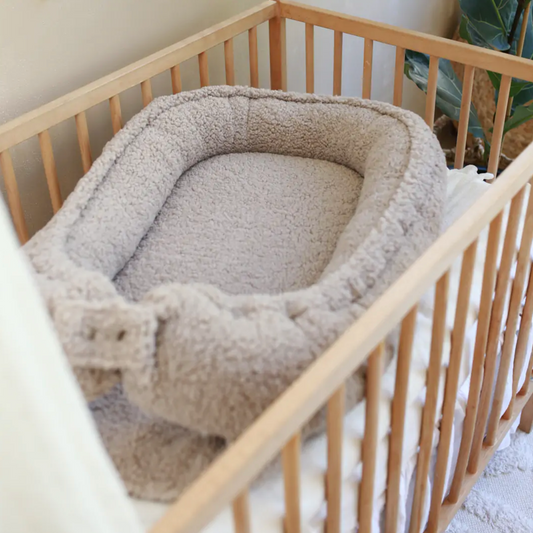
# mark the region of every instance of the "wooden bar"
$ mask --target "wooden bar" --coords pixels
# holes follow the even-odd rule
[[[224,42],[225,67],[226,79],[226,85],[233,86],[235,85],[235,80],[234,57],[234,50],[233,39],[229,39]]]
[[[249,40],[249,53],[250,75],[250,84],[252,87],[259,88],[258,60],[258,50],[257,31],[257,27],[254,27],[249,30],[248,34]]]
[[[422,526],[424,507],[424,501],[426,493],[430,463],[433,446],[433,437],[437,412],[437,404],[439,393],[439,385],[443,351],[446,329],[446,316],[448,299],[449,277],[449,270],[440,278],[435,287],[435,294],[429,367],[427,377],[426,396],[423,414],[420,441],[420,449],[417,462],[416,481],[409,529],[409,533],[419,533]]]
[[[110,110],[113,133],[116,134],[121,130],[123,126],[120,99],[119,95],[115,95],[109,99]]]
[[[342,87],[342,68],[343,46],[343,36],[342,32],[335,31],[334,36],[334,50],[333,73],[333,95],[341,95]]]
[[[287,91],[286,60],[286,23],[285,18],[276,17],[269,20],[269,35],[271,90],[280,90]]]
[[[170,69],[173,94],[177,94],[181,92],[182,92],[182,85],[180,69],[180,65],[179,64],[174,66]]]
[[[403,95],[404,68],[405,64],[405,49],[401,47],[396,47],[395,71],[394,78],[394,82],[393,103],[395,106],[402,107]]]
[[[369,357],[366,379],[366,395],[365,426],[362,447],[363,466],[359,497],[358,517],[359,521],[359,530],[370,532],[372,526],[373,506],[375,490],[375,478],[377,458],[379,420],[379,406],[381,391],[381,384],[383,369],[383,359],[385,346],[382,341],[373,351]]]
[[[507,105],[509,97],[512,78],[509,76],[502,76],[501,80],[496,113],[494,121],[493,132],[491,142],[491,149],[488,167],[488,172],[493,174],[496,177],[499,165],[500,156],[503,139],[504,124],[506,119]]]
[[[142,99],[143,107],[147,107],[153,100],[152,88],[150,79],[148,79],[141,82],[141,87]]]
[[[495,369],[498,352],[498,344],[511,269],[516,248],[516,238],[525,189],[523,187],[515,196],[511,203],[504,244],[497,279],[487,343],[484,373],[477,417],[468,469],[471,474],[477,470],[487,422],[493,388]]]
[[[485,259],[480,305],[476,335],[469,393],[458,459],[448,500],[454,503],[458,500],[465,476],[470,455],[476,421],[485,361],[485,353],[488,335],[496,277],[499,243],[503,216],[501,212],[490,224]]]
[[[530,383],[532,375],[533,369],[533,351],[530,355],[530,358],[526,373],[526,378],[523,386],[519,392],[518,396],[523,396],[529,393]]]
[[[85,112],[82,112],[75,116],[76,127],[82,162],[82,166],[84,173],[87,173],[90,169],[92,165],[92,158],[88,128],[86,116]]]
[[[466,65],[464,69],[463,88],[459,124],[457,136],[456,151],[454,166],[457,169],[463,168],[465,155],[469,121],[471,104],[472,93],[475,71],[474,67]]]
[[[250,517],[249,504],[248,491],[244,491],[234,500],[232,506],[234,525],[234,533],[251,533]]]
[[[342,385],[328,401],[327,420],[328,454],[328,462],[326,478],[327,488],[327,529],[328,533],[341,533],[341,498],[342,476],[342,455],[343,433],[343,424],[345,409],[345,385]]]
[[[430,56],[428,80],[425,114],[425,120],[429,127],[433,130],[435,112],[436,100],[437,87],[439,63],[439,58],[435,56]]]
[[[314,26],[310,24],[305,24],[305,36],[306,58],[306,93],[314,93],[314,79],[315,75],[314,70]]]
[[[62,207],[62,198],[57,174],[57,170],[49,132],[45,130],[38,135],[43,164],[54,214]]]
[[[399,506],[399,495],[404,434],[406,407],[412,350],[418,305],[415,305],[409,312],[402,321],[397,360],[397,365],[394,394],[392,403],[391,426],[391,434],[389,446],[388,469],[388,479],[386,495],[386,512],[385,533],[397,533],[397,525]]]
[[[524,363],[528,344],[531,333],[531,326],[533,318],[533,261],[530,265],[530,272],[525,303],[521,319],[521,323],[517,342],[515,364],[515,370],[513,374],[513,393],[509,409],[512,413],[519,383],[520,371]],[[523,395],[528,392],[529,384],[531,373],[531,365],[529,371],[526,375],[524,383],[518,394]],[[533,363],[533,352],[530,356],[530,365]]]
[[[300,433],[296,433],[283,448],[282,453],[282,460],[284,481],[285,499],[285,533],[300,533],[301,529],[300,506],[300,460],[301,440]]]
[[[364,44],[364,53],[363,76],[362,97],[366,99],[371,99],[372,74],[373,50],[374,41],[370,39],[365,39]]]
[[[519,429],[524,432],[529,434],[532,430],[533,426],[533,397],[529,399],[522,412],[521,419],[519,425]]]
[[[518,254],[517,264],[511,291],[511,295],[507,317],[503,347],[501,353],[500,362],[487,433],[486,441],[489,446],[493,445],[496,439],[496,433],[501,416],[501,412],[509,370],[515,344],[519,315],[522,303],[526,277],[530,262],[531,245],[533,237],[533,195],[530,195],[527,208],[525,222],[521,238],[520,248]]]
[[[27,243],[29,236],[22,206],[18,187],[10,153],[7,150],[0,153],[0,166],[3,175],[8,203],[13,221],[13,224],[21,244]]]
[[[200,83],[201,87],[209,86],[209,78],[208,61],[207,52],[203,51],[198,56],[199,69],[200,79]]]
[[[429,516],[428,520],[427,533],[438,533],[439,516],[442,505],[443,495],[449,456],[454,417],[459,381],[459,377],[463,353],[470,294],[474,270],[477,245],[477,239],[464,252],[462,262],[458,295],[452,337],[450,360],[447,372],[442,419],[440,429],[440,434]]]

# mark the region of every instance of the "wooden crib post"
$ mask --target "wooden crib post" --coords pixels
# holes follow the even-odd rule
[[[394,82],[393,103],[395,106],[402,107],[403,93],[404,72],[405,60],[405,49],[401,47],[396,47],[395,67]]]
[[[249,30],[248,36],[249,44],[249,55],[250,77],[250,85],[255,88],[259,87],[258,60],[258,52],[257,31],[257,27],[254,27]]]
[[[2,171],[7,195],[8,203],[17,235],[21,244],[23,244],[27,241],[29,237],[25,218],[20,198],[18,187],[10,153],[8,150],[0,153],[0,167]]]
[[[285,529],[286,533],[301,533],[300,492],[300,464],[301,436],[299,432],[292,437],[284,447],[282,451],[282,461],[284,481],[285,499]]]
[[[528,402],[522,411],[519,428],[522,431],[526,433],[530,433],[533,427],[533,396],[531,396]],[[530,377],[526,376],[526,379],[530,379]]]
[[[50,135],[47,129],[37,135],[38,136],[44,168],[51,200],[53,211],[55,213],[62,207],[62,200],[53,150]]]
[[[454,164],[454,168],[458,169],[463,168],[464,162],[468,130],[468,126],[470,115],[471,102],[475,71],[475,68],[469,65],[466,65],[464,70],[463,89],[459,124],[456,149],[456,155]]]
[[[226,84],[231,86],[235,86],[235,79],[234,56],[234,52],[233,39],[231,38],[224,42],[225,65],[226,77]]]
[[[286,19],[281,17],[281,8],[279,0],[277,0],[277,16],[269,20],[269,32],[270,64],[271,89],[287,91],[286,55]]]
[[[339,31],[334,31],[334,49],[333,72],[333,95],[337,96],[341,95],[342,89],[342,69],[343,47],[343,33]]]
[[[385,346],[382,341],[371,354],[368,360],[368,366],[366,380],[366,402],[364,435],[362,446],[363,468],[359,496],[358,516],[359,520],[359,531],[371,531],[372,525],[373,508],[375,489],[375,478],[377,458],[379,419],[379,406],[381,391],[381,382],[383,370],[383,357],[385,350]]]
[[[437,406],[439,391],[439,383],[446,328],[446,316],[448,300],[449,276],[449,270],[440,278],[435,287],[435,294],[429,367],[427,377],[426,397],[423,415],[420,439],[420,449],[417,462],[416,480],[409,531],[411,533],[419,533],[422,525],[424,504],[433,445],[433,437],[437,412]]]
[[[385,533],[397,533],[397,529],[401,475],[401,467],[403,455],[403,447],[409,378],[411,367],[411,361],[418,306],[416,304],[403,319],[401,328],[397,360],[397,366],[391,417],[391,432],[389,444],[388,473],[386,496],[386,512]]]
[[[311,24],[305,24],[305,35],[306,57],[306,93],[314,93],[314,80],[315,76],[314,69],[314,26]]]
[[[439,63],[439,58],[434,55],[430,56],[427,92],[425,114],[425,120],[429,127],[433,130],[435,111],[436,99]]]
[[[327,528],[328,533],[341,533],[341,511],[342,467],[342,455],[343,433],[345,406],[345,385],[342,385],[331,397],[328,402],[327,417],[328,458],[326,483],[327,491]]]
[[[249,504],[248,491],[244,490],[234,501],[232,506],[234,523],[235,533],[251,533],[250,520]]]

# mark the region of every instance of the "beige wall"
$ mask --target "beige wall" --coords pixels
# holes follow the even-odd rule
[[[3,0],[0,4],[0,124],[140,58],[252,6],[258,4],[259,0]],[[444,36],[452,31],[456,20],[456,5],[450,0],[303,0],[307,3]],[[40,227],[50,215],[51,210],[37,143],[35,139],[13,150],[22,199],[31,233]],[[63,194],[70,192],[81,173],[73,120],[51,130]],[[332,32],[316,29],[316,91],[323,93],[332,93]],[[373,96],[377,99],[391,101],[394,51],[383,45],[375,45]],[[290,23],[288,44],[289,90],[304,90],[303,24]],[[361,39],[345,37],[343,94],[360,96],[362,45]],[[112,134],[107,105],[103,103],[88,113],[93,152],[97,154]],[[236,42],[236,74],[238,83],[248,83],[246,36],[241,36]],[[222,47],[209,52],[211,83],[224,83]],[[125,93],[122,99],[125,120],[141,108],[140,89],[134,88]],[[260,84],[268,87],[266,26],[260,29]],[[189,61],[183,67],[184,89],[193,89],[199,86],[196,61]],[[424,104],[418,92],[406,84],[406,104],[419,112]],[[170,79],[166,73],[154,80],[154,95],[170,93]]]

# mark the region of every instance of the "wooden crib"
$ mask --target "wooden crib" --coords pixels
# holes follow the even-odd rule
[[[444,531],[516,418],[522,415],[521,429],[530,430],[533,418],[533,387],[529,387],[533,358],[526,352],[533,313],[533,272],[530,255],[533,232],[533,210],[530,206],[518,252],[515,245],[519,220],[533,170],[533,149],[531,145],[454,225],[259,418],[181,497],[153,529],[154,533],[198,533],[224,506],[233,505],[234,533],[251,533],[247,489],[269,461],[282,452],[286,513],[284,523],[286,533],[300,533],[300,429],[311,416],[327,405],[328,466],[327,471],[327,533],[340,532],[341,467],[345,380],[364,363],[368,363],[366,386],[366,422],[363,446],[363,469],[358,507],[359,532],[370,532],[376,464],[378,401],[383,366],[384,338],[401,323],[397,370],[390,431],[385,532],[396,533],[407,388],[418,301],[429,289],[435,292],[430,359],[418,457],[415,490],[410,522],[410,533],[418,532],[422,524],[422,501],[429,470],[433,431],[437,417],[437,389],[442,357],[449,274],[452,263],[462,256],[461,276],[449,367],[447,374],[434,482],[427,533]],[[74,117],[84,173],[88,171],[93,161],[86,110],[108,100],[113,133],[122,129],[121,92],[140,84],[144,107],[152,101],[151,78],[168,70],[174,93],[181,92],[180,63],[197,56],[201,86],[209,85],[207,49],[224,44],[226,83],[233,86],[235,79],[233,38],[248,32],[250,85],[259,86],[257,26],[269,24],[270,88],[286,91],[286,19],[305,24],[306,92],[314,92],[314,27],[322,27],[334,31],[333,94],[341,95],[343,42],[344,34],[364,38],[362,96],[371,98],[373,46],[376,41],[396,48],[393,104],[401,107],[405,50],[413,50],[430,55],[430,64],[425,119],[430,127],[434,121],[439,58],[444,58],[464,65],[463,94],[454,167],[463,167],[475,68],[486,69],[502,74],[488,171],[497,172],[512,76],[533,82],[533,61],[288,1],[268,1],[92,83],[0,127],[0,163],[14,225],[22,244],[29,238],[10,149],[37,135],[53,211],[61,209],[62,200],[49,129]],[[445,472],[448,460],[466,318],[465,304],[469,296],[478,237],[488,225],[489,231],[468,404],[457,464],[450,491],[442,504]],[[525,384],[518,390],[518,374],[515,369],[511,405],[500,419],[506,375],[510,368],[520,369],[527,357],[529,362]],[[504,208],[511,204],[501,257],[497,255]],[[499,335],[506,314],[506,330],[499,369],[496,377]],[[492,399],[492,384],[496,378],[496,390]],[[522,310],[522,295],[525,289],[526,299]]]

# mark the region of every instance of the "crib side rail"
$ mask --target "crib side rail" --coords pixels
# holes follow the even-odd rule
[[[150,533],[194,533],[199,531],[227,505],[232,502],[243,512],[242,504],[247,501],[247,488],[264,467],[281,451],[284,456],[284,472],[286,479],[286,532],[293,533],[300,531],[298,508],[300,500],[290,492],[298,489],[298,461],[300,428],[321,408],[328,404],[328,437],[330,450],[339,450],[328,458],[328,481],[331,475],[332,462],[338,465],[342,447],[338,448],[338,426],[342,427],[342,411],[339,407],[345,381],[368,357],[367,400],[368,423],[365,429],[363,472],[363,483],[372,486],[375,466],[375,455],[371,453],[376,436],[376,399],[379,392],[384,339],[398,324],[402,324],[400,339],[398,370],[393,408],[387,503],[387,532],[396,533],[397,496],[398,488],[393,481],[399,476],[402,434],[397,434],[404,422],[406,381],[415,324],[417,304],[424,293],[435,285],[437,292],[431,358],[442,349],[442,321],[446,291],[446,278],[453,262],[463,255],[459,300],[468,295],[477,240],[482,230],[499,219],[507,203],[517,199],[523,200],[523,192],[533,173],[533,145],[530,145],[487,192],[428,249],[397,282],[316,361],[169,510]],[[508,417],[500,420],[493,440],[480,447],[476,467],[464,473],[456,501],[442,503],[442,496],[436,495],[427,532],[443,531],[511,425],[533,393],[527,381],[522,391],[514,390],[515,400]],[[450,423],[457,391],[457,385],[452,353],[443,409],[443,424]],[[438,462],[447,464],[449,448],[449,435],[442,429],[445,451],[440,445]],[[371,512],[371,497],[370,510],[359,503],[360,528],[364,519],[369,523]],[[331,501],[332,484],[340,484],[339,471],[328,484],[328,507]],[[454,335],[460,334],[461,308],[458,304]],[[252,531],[239,525],[250,521],[236,522],[236,533]],[[436,416],[434,411],[424,423],[432,428]],[[391,459],[396,439],[400,458]],[[328,511],[328,520],[338,515],[338,508]],[[454,349],[460,361],[462,343]],[[533,305],[533,296],[528,292],[528,302]],[[471,423],[480,422],[475,414]]]

